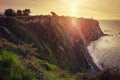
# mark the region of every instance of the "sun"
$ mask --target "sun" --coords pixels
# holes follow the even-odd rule
[[[71,6],[70,8],[71,16],[75,16],[76,18],[77,14],[77,7],[75,6]]]
[[[67,7],[68,5],[69,9],[69,14],[72,16],[77,17],[77,9],[80,2],[77,1],[79,0],[73,1],[75,0],[64,0],[64,1]]]

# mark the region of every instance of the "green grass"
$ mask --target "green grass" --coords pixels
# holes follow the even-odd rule
[[[51,64],[44,60],[42,60],[38,59],[40,60],[38,61],[43,68],[48,71],[55,71],[60,69],[55,65]]]
[[[0,50],[0,79],[3,80],[37,80],[35,72],[31,71],[31,70],[26,68],[25,66],[20,63],[20,60],[18,56],[13,52],[12,52],[5,50]]]

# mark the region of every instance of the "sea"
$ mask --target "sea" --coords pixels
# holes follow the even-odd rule
[[[98,68],[102,70],[108,68],[120,68],[120,20],[98,20],[99,22],[100,27],[104,34],[108,34],[105,36],[101,36],[98,40],[94,41],[91,41],[90,45],[87,47],[88,51],[92,58],[94,62],[97,66]]]

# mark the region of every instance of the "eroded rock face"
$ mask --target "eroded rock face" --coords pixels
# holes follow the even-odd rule
[[[98,39],[99,37],[103,35],[103,34],[99,26],[99,24],[96,20],[90,19],[76,18],[60,16],[34,16],[30,17],[18,17],[17,19],[11,18],[0,18],[0,28],[1,32],[0,32],[3,37],[9,40],[14,42],[15,44],[24,43],[28,43],[26,44],[32,43],[39,49],[38,54],[39,52],[39,58],[44,59],[50,62],[51,63],[55,64],[64,69],[67,69],[73,72],[80,72],[78,71],[85,72],[87,69],[87,64],[84,54],[86,54],[87,46],[87,45],[89,42],[89,41]]]

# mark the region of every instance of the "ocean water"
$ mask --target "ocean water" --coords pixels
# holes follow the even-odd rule
[[[87,48],[89,52],[93,59],[93,60],[97,66],[101,69],[110,68],[120,68],[120,20],[99,20],[99,23],[101,28],[104,33],[104,34],[108,34],[108,36],[103,36],[98,39],[98,40],[94,41],[93,40]]]

